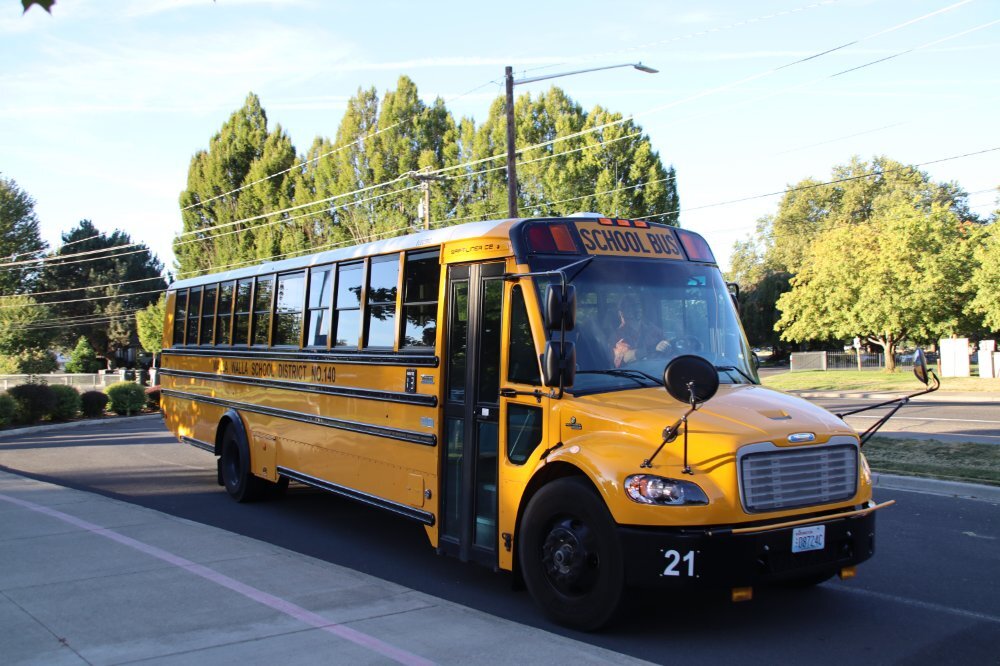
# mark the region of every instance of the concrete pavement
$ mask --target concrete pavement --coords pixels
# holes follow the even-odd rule
[[[348,569],[247,538],[120,501],[0,472],[0,627],[0,653],[5,664],[179,664],[336,663],[351,664],[644,663],[619,654],[499,618]]]

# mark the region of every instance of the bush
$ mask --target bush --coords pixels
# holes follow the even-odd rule
[[[92,418],[102,416],[109,399],[105,393],[99,391],[87,391],[81,395],[81,411],[85,417]]]
[[[55,356],[51,351],[33,349],[23,351],[10,355],[0,355],[0,374],[43,374],[56,371],[59,367]]]
[[[81,335],[78,342],[65,366],[66,372],[71,373],[94,373],[98,371],[100,365],[95,352],[85,337]]]
[[[145,389],[147,404],[149,408],[158,410],[160,407],[161,386],[153,386]]]
[[[16,410],[16,402],[12,397],[5,393],[0,393],[0,427],[11,425],[14,421]]]
[[[56,404],[57,398],[51,387],[45,384],[36,384],[31,383],[12,387],[7,393],[13,398],[16,404],[16,418],[19,423],[30,424],[35,423],[43,417],[50,415]]]
[[[63,421],[75,418],[81,410],[81,397],[78,391],[71,386],[61,385],[53,385],[50,387],[56,396],[56,403],[50,414],[52,420],[57,421]]]
[[[110,402],[110,409],[118,415],[130,415],[142,411],[146,403],[146,397],[144,389],[134,382],[121,381],[108,386],[105,390]]]

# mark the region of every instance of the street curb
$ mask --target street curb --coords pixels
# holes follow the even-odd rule
[[[960,482],[948,481],[918,477],[912,477],[883,474],[872,472],[872,482],[874,487],[895,490],[900,490],[986,501],[1000,504],[1000,487]]]
[[[162,419],[161,413],[130,416],[122,416],[87,419],[64,423],[56,423],[0,430],[0,439],[52,431],[79,428],[96,425],[103,425],[116,423],[129,422],[136,420]]]

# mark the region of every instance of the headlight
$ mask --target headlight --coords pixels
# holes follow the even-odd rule
[[[676,506],[681,505],[701,505],[708,504],[708,498],[702,489],[697,485],[691,482],[660,477],[651,475],[640,474],[630,476],[626,478],[624,487],[627,494],[633,501],[643,504],[664,505]]]

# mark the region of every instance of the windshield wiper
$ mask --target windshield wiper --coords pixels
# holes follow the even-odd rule
[[[755,384],[754,380],[750,376],[737,366],[729,365],[715,365],[715,369],[719,371],[728,372],[734,371],[738,373],[743,377],[751,384]]]
[[[624,377],[632,380],[644,386],[644,382],[640,381],[640,378],[652,382],[657,385],[663,385],[663,381],[656,377],[640,370],[629,368],[614,368],[616,369],[594,370],[586,370],[578,371],[577,374],[603,374],[618,377]]]

